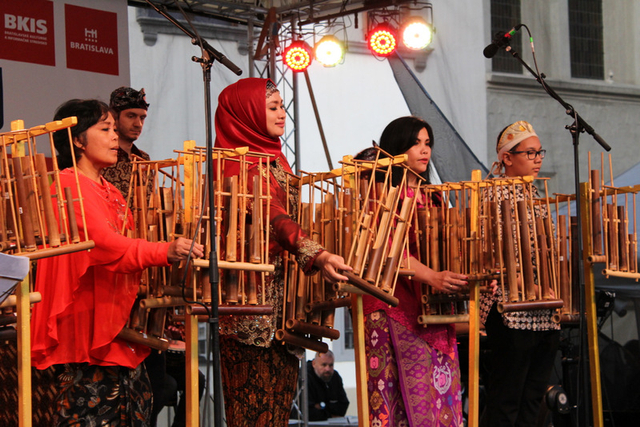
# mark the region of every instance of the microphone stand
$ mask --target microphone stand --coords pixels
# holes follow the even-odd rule
[[[237,75],[241,75],[243,71],[222,54],[209,45],[206,41],[186,28],[165,11],[160,9],[149,0],[145,0],[151,7],[191,38],[192,44],[201,46],[202,58],[193,56],[192,60],[201,64],[203,72],[205,103],[206,149],[207,189],[208,204],[210,211],[210,243],[211,249],[209,255],[209,280],[211,288],[211,307],[208,320],[210,331],[210,350],[212,354],[214,417],[214,427],[223,427],[224,404],[223,399],[220,352],[218,301],[219,274],[217,261],[216,238],[216,228],[214,222],[215,215],[214,200],[214,178],[212,152],[213,145],[212,132],[211,91],[210,87],[211,79],[211,67],[213,62],[217,60]]]
[[[572,134],[574,165],[574,181],[576,201],[578,260],[579,306],[579,361],[581,369],[579,373],[578,384],[576,388],[578,395],[576,405],[580,408],[580,393],[581,389],[579,381],[581,373],[584,384],[584,395],[590,396],[590,374],[588,360],[588,340],[585,314],[586,304],[584,274],[582,223],[580,186],[579,179],[579,133],[586,132],[591,135],[607,152],[612,149],[575,110],[571,105],[567,103],[546,83],[544,74],[537,74],[519,55],[507,42],[504,50],[509,53],[527,69],[541,85],[546,92],[563,106],[567,115],[572,116],[574,123],[565,127]],[[590,425],[591,419],[591,401],[585,398],[582,413],[578,410],[578,425]]]

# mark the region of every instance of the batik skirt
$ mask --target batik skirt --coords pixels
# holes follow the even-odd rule
[[[367,375],[370,427],[458,427],[463,426],[459,362],[456,349],[452,357],[429,346],[426,341],[395,320],[387,316],[384,311],[376,311],[365,317],[365,348],[367,360]]]
[[[246,345],[228,336],[221,336],[221,351],[222,377],[227,427],[281,427],[287,425],[291,410],[296,388],[299,369],[299,359],[287,351],[286,347],[278,343],[274,343],[268,348]]]
[[[152,393],[149,379],[144,364],[140,364],[135,370],[118,366],[102,366],[72,363],[72,364],[57,365],[59,394],[56,404],[56,426],[78,426],[143,427],[149,426],[152,404]]]

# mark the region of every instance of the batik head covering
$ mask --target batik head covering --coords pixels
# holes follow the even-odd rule
[[[500,175],[503,166],[502,162],[503,154],[511,150],[521,142],[530,137],[538,137],[531,124],[525,121],[518,121],[506,127],[498,137],[496,148],[497,156],[498,160],[492,164],[492,175]]]
[[[498,160],[502,161],[502,155],[527,138],[537,136],[531,124],[525,121],[517,121],[506,128],[499,137],[496,148],[496,151],[498,155]]]
[[[145,92],[143,88],[139,91],[129,87],[120,87],[112,92],[110,96],[110,108],[118,113],[126,109],[139,108],[147,110],[149,106],[145,99]]]
[[[270,79],[254,78],[244,78],[226,87],[219,95],[218,104],[215,115],[215,128],[216,134],[215,147],[230,149],[242,147],[249,147],[249,151],[273,155],[278,159],[287,172],[292,172],[281,150],[281,143],[280,138],[270,136],[267,130],[266,107],[266,97],[275,91],[276,86]],[[239,165],[232,162],[225,162],[224,176],[238,175],[239,171]],[[252,161],[257,159],[246,156],[247,161]]]

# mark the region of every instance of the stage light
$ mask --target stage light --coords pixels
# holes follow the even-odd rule
[[[315,59],[325,67],[333,67],[341,62],[344,56],[344,49],[342,44],[335,36],[327,35],[320,39],[320,40],[315,46]]]
[[[388,56],[396,50],[397,44],[396,32],[390,25],[383,23],[375,27],[370,33],[368,39],[368,48],[375,54],[381,56]]]
[[[313,60],[311,47],[304,41],[299,40],[292,42],[283,52],[283,63],[295,72],[304,71],[306,70]]]
[[[403,44],[408,48],[416,50],[420,50],[425,48],[432,42],[432,27],[427,24],[425,20],[419,17],[410,17],[403,25],[401,33]]]

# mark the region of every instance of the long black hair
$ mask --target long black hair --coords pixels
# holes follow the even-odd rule
[[[73,116],[77,116],[77,125],[70,128],[71,132],[72,140],[79,139],[83,144],[86,143],[83,139],[88,129],[103,119],[110,113],[115,116],[114,112],[109,107],[106,103],[98,100],[92,99],[83,100],[79,99],[72,99],[59,106],[54,115],[54,121]],[[73,146],[73,152],[77,161],[82,156],[83,150],[69,141],[67,128],[55,132],[53,136],[55,146],[57,153],[58,167],[62,169],[73,166],[71,150]]]
[[[432,149],[434,145],[434,137],[432,128],[426,121],[414,116],[404,116],[396,119],[389,123],[384,130],[380,138],[379,144],[382,149],[393,156],[403,154],[411,148],[416,142],[419,133],[423,128],[427,130],[430,140],[429,145]],[[430,184],[431,161],[429,163],[426,170],[421,176],[427,184]],[[392,185],[398,185],[402,177],[397,173],[392,173]]]

